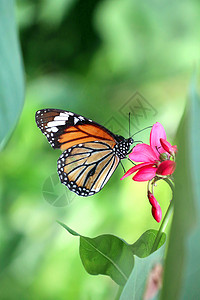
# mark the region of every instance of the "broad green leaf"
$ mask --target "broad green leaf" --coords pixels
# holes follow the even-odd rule
[[[59,222],[67,231],[73,235],[80,236],[80,248],[79,248],[81,260],[86,270],[89,274],[96,275],[101,274],[110,276],[117,284],[121,285],[125,284],[133,268],[134,264],[134,257],[128,245],[124,241],[117,237],[112,235],[107,234],[92,238],[85,237],[78,234],[67,226],[60,222]]]
[[[23,71],[20,52],[17,33],[14,10],[14,0],[1,0],[0,3],[0,149],[4,146],[15,126],[22,110],[24,98],[24,84]]]
[[[80,254],[82,262],[87,272],[93,275],[103,274],[108,275],[119,285],[124,285],[128,279],[134,265],[134,258],[132,253],[128,246],[122,240],[115,236],[106,234],[107,235],[102,235],[92,239],[85,237],[80,237]]]
[[[143,258],[149,256],[151,253],[152,248],[154,244],[156,236],[158,232],[159,231],[151,229],[149,230],[148,230],[144,233],[141,236],[134,244],[130,245],[130,247],[134,255],[136,255],[141,258]],[[163,232],[158,246],[156,250],[160,248],[165,242],[166,238],[166,234]]]
[[[200,163],[199,155],[200,143],[200,99],[197,94],[194,81],[190,91],[190,95],[184,115],[177,134],[178,153],[177,162],[177,169],[175,173],[175,182],[176,186],[174,198],[174,216],[171,228],[168,253],[166,260],[163,289],[161,298],[162,300],[173,299],[200,299],[200,291],[199,286],[200,270],[199,266],[200,258],[200,241],[199,237],[200,227]]]
[[[143,296],[145,291],[147,280],[150,274],[152,269],[158,264],[162,264],[163,257],[164,255],[165,246],[164,244],[161,248],[145,258],[141,258],[135,257],[135,261],[134,268],[121,294],[120,299],[121,300],[136,300],[143,299]]]

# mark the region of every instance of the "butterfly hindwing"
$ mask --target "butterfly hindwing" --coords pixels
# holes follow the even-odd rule
[[[59,175],[61,182],[67,186],[70,190],[81,196],[89,196],[94,194],[98,192],[102,189],[109,179],[117,167],[119,163],[119,158],[115,156],[111,147],[106,143],[102,141],[97,141],[95,142],[88,142],[74,146],[64,151],[58,160],[57,166]]]

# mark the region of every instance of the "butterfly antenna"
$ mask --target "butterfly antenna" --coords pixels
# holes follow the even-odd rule
[[[150,126],[143,128],[143,129],[138,131],[134,134],[130,137],[132,137],[141,132],[147,129],[152,128],[152,126]]]
[[[129,138],[131,136],[130,129],[130,117],[131,113],[129,111]]]
[[[130,158],[126,158],[134,165],[136,165]]]

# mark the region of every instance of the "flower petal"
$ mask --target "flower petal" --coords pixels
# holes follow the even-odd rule
[[[146,166],[151,166],[155,164],[149,163],[141,163],[143,164],[139,164],[135,166],[130,169],[124,174],[122,178],[119,179],[122,180],[127,177],[129,176],[138,170]]]
[[[136,162],[153,162],[158,159],[158,157],[154,152],[152,148],[148,145],[144,143],[140,144],[137,144],[133,149],[130,155],[129,156],[130,159]]]
[[[163,139],[163,138],[160,139],[161,145],[165,151],[167,151],[169,154],[174,155],[177,151],[177,147],[176,145],[172,146],[168,141]]]
[[[158,203],[157,207],[153,207],[152,205],[152,215],[157,222],[159,223],[161,221],[162,217],[162,211],[160,206]]]
[[[150,180],[155,177],[157,168],[152,166],[154,165],[153,164],[151,165],[142,167],[133,177],[132,179],[135,181],[146,181]]]
[[[151,130],[150,137],[150,145],[153,149],[157,156],[159,156],[159,153],[162,153],[166,151],[162,148],[160,141],[161,138],[165,140],[166,140],[166,134],[164,129],[162,125],[158,122],[156,122],[153,126]]]
[[[178,150],[178,149],[176,145],[174,145],[172,146],[172,150],[175,154]]]
[[[157,169],[157,172],[155,172],[159,175],[163,175],[165,176],[170,175],[174,172],[176,167],[176,163],[175,162],[170,160],[168,160],[161,162],[161,163]]]

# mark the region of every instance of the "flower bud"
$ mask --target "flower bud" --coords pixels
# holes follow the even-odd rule
[[[149,191],[148,192],[148,197],[149,201],[152,206],[152,215],[157,222],[159,223],[161,221],[162,217],[162,211],[160,206],[153,194]]]
[[[159,155],[159,160],[162,161],[168,160],[170,156],[168,156],[170,155],[164,152]]]
[[[158,204],[157,200],[156,199],[153,194],[149,191],[148,192],[148,197],[149,201],[152,206],[152,207],[156,207]]]
[[[155,172],[159,175],[167,176],[173,174],[173,171],[174,173],[176,167],[176,163],[174,161],[170,160],[166,160],[162,162],[161,162],[157,169],[157,172]]]
[[[171,155],[173,156],[175,155],[177,151],[177,147],[176,145],[172,146],[168,141],[162,138],[161,137],[160,141],[162,148],[166,151]]]
[[[157,207],[153,207],[152,205],[152,215],[157,222],[159,223],[161,221],[162,217],[162,211],[160,206],[159,203]]]

